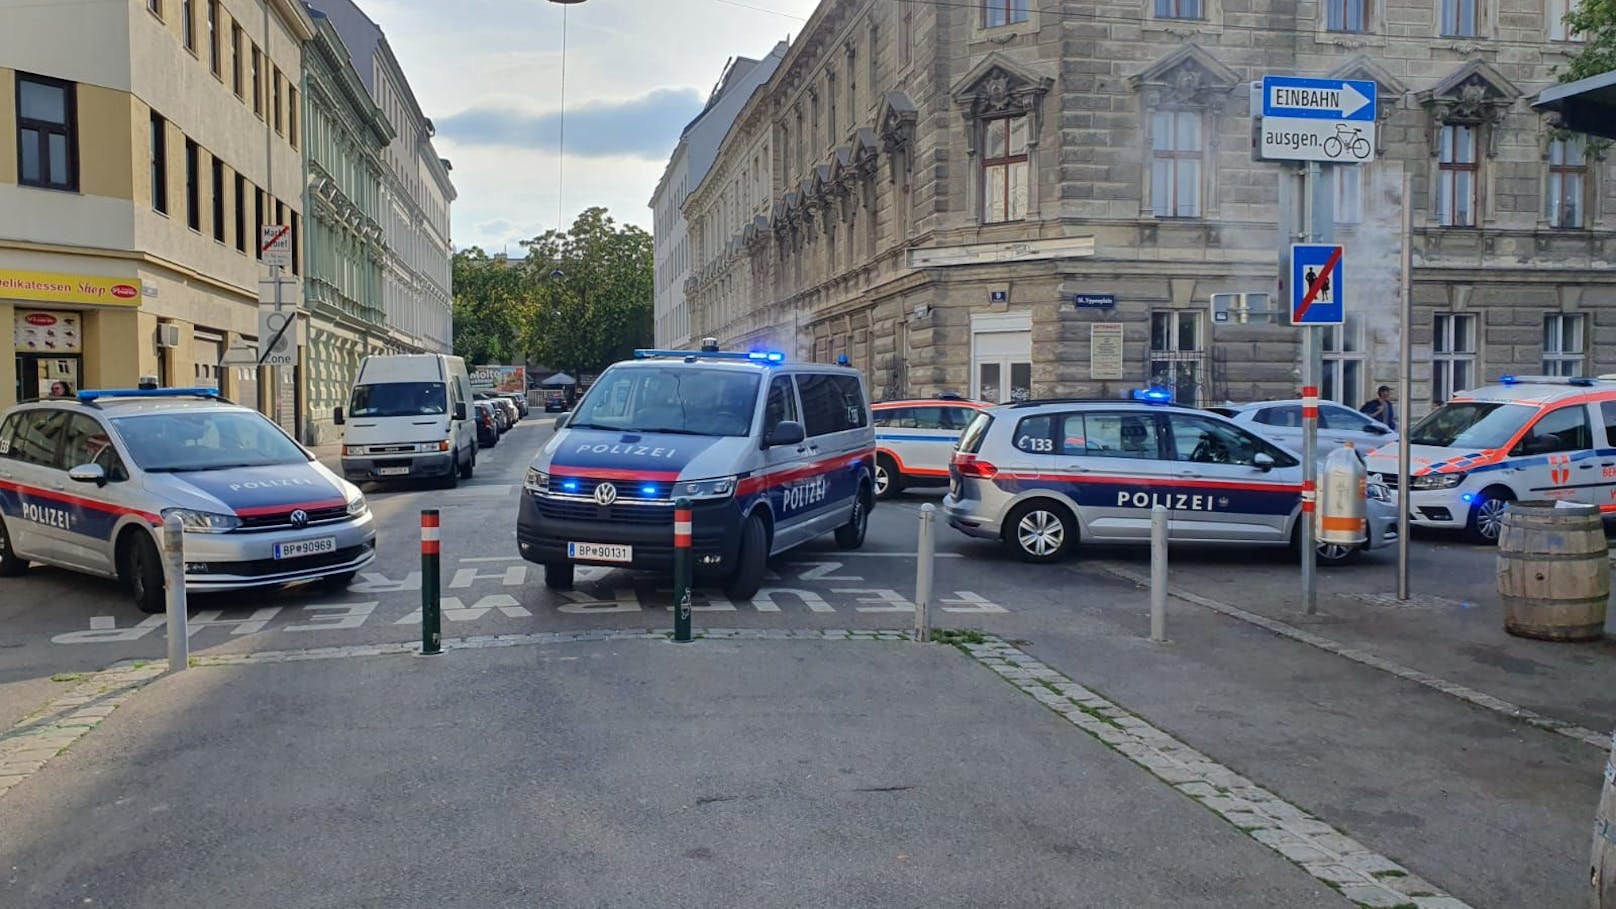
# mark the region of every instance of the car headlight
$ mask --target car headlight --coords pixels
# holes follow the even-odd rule
[[[674,484],[670,497],[675,498],[681,497],[696,500],[711,500],[728,498],[734,494],[736,487],[736,476],[689,481],[681,481]]]
[[[531,467],[526,470],[523,483],[524,489],[535,494],[547,494],[549,490],[549,482],[550,478],[548,474]]]
[[[362,453],[363,446],[354,446],[344,444],[342,447],[342,456],[350,456],[357,455]]]
[[[1411,488],[1417,490],[1449,489],[1459,486],[1467,475],[1463,472],[1452,472],[1454,473],[1430,474],[1411,477]]]
[[[354,517],[359,517],[368,513],[368,504],[362,493],[347,501],[347,514]]]
[[[225,533],[240,527],[242,522],[236,515],[215,513],[189,509],[173,508],[163,510],[163,516],[175,515],[180,518],[184,531],[199,533]]]

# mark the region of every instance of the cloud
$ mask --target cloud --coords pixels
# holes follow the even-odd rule
[[[702,109],[703,97],[694,89],[658,89],[628,100],[587,103],[565,112],[565,154],[589,157],[629,156],[657,160],[665,158],[676,143],[681,129]],[[438,134],[455,143],[468,146],[489,146],[556,151],[561,138],[561,112],[536,113],[503,107],[475,107],[437,121]]]

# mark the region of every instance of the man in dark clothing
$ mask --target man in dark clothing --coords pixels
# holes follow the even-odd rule
[[[1377,397],[1364,404],[1360,409],[1361,413],[1384,424],[1393,430],[1397,429],[1395,412],[1391,397],[1391,390],[1389,386],[1383,385],[1377,389]]]

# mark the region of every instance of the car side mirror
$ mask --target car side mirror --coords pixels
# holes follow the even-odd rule
[[[787,420],[777,424],[764,441],[767,448],[802,444],[806,439],[805,427],[799,422]]]
[[[568,415],[563,415],[555,418],[554,425],[554,429],[559,430],[565,428],[568,420]]]
[[[1255,468],[1262,472],[1270,472],[1275,466],[1275,461],[1272,456],[1264,452],[1259,452],[1253,458],[1253,464]]]
[[[106,474],[102,466],[93,463],[76,466],[68,472],[69,479],[81,483],[94,483],[98,486],[105,486],[107,482]]]
[[[459,402],[454,405],[453,416],[454,420],[459,421],[467,420],[467,411],[465,402]]]
[[[339,406],[334,408],[333,413],[333,420],[334,424],[340,426],[345,424],[345,420],[343,408]]]

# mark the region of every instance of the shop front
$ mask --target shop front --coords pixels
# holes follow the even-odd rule
[[[33,398],[74,394],[88,383],[105,384],[108,379],[133,380],[134,365],[132,331],[142,295],[139,279],[0,269],[0,326],[10,326],[13,347],[12,356],[0,360],[0,406]]]

